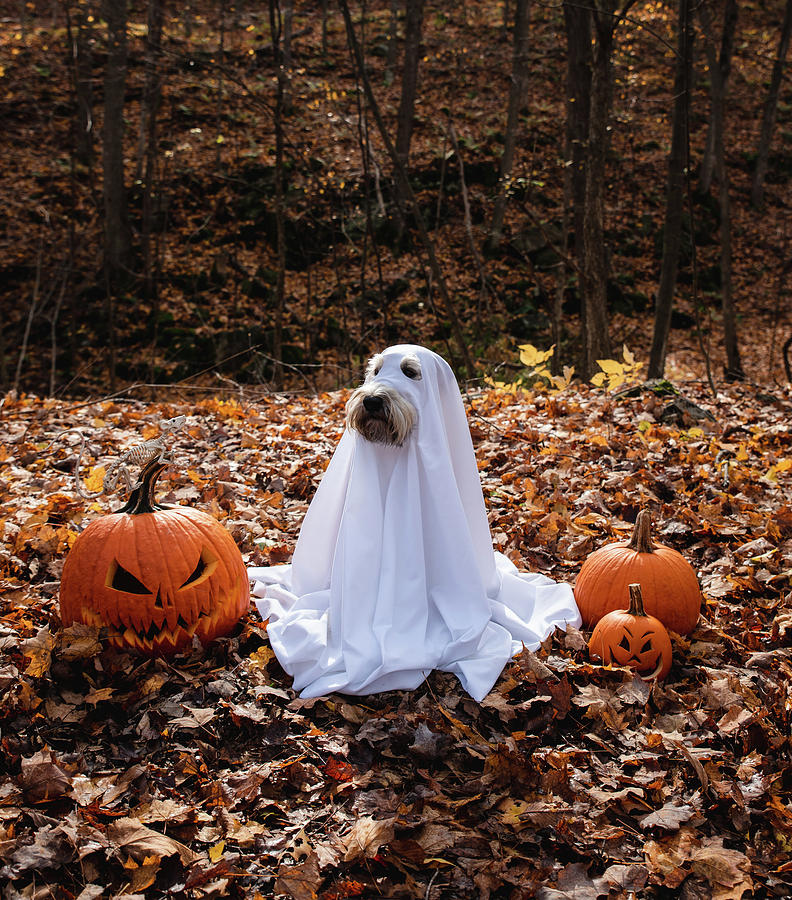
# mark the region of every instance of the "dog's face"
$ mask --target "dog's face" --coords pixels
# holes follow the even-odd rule
[[[418,420],[414,403],[408,397],[413,393],[416,382],[422,381],[422,365],[416,353],[398,353],[378,354],[371,358],[367,365],[364,383],[352,393],[346,407],[347,426],[361,434],[368,441],[390,445],[402,446]]]

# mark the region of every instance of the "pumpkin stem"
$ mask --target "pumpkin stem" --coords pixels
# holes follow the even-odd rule
[[[651,536],[651,525],[652,527],[651,515],[647,510],[643,510],[638,513],[632,536],[628,546],[631,549],[640,553],[652,553],[655,549]]]
[[[646,617],[642,596],[641,587],[638,583],[629,584],[630,604],[628,611],[630,615],[641,617]]]
[[[167,467],[167,463],[160,461],[157,456],[147,463],[141,473],[140,479],[133,489],[126,505],[117,512],[126,513],[134,515],[148,513],[168,508],[160,504],[154,502],[154,491],[156,482],[163,470]]]

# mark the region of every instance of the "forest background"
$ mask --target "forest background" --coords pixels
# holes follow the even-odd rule
[[[225,897],[621,900],[784,898],[792,894],[792,590],[792,468],[789,273],[792,96],[786,67],[792,2],[426,2],[410,0],[163,4],[3,3],[0,21],[2,97],[0,399],[0,885],[7,898]],[[344,426],[344,403],[370,353],[396,341],[420,341],[448,358],[461,380],[494,544],[521,567],[572,583],[585,559],[606,541],[628,537],[640,509],[651,511],[657,539],[685,554],[704,591],[700,619],[691,635],[673,635],[674,665],[662,684],[589,659],[586,632],[571,628],[514,659],[482,704],[473,703],[450,674],[432,673],[417,691],[301,700],[277,662],[255,608],[228,635],[204,650],[163,661],[114,650],[97,627],[62,625],[57,597],[65,557],[87,524],[117,504],[105,477],[140,440],[160,437],[164,419],[185,416],[167,441],[174,461],[161,478],[161,502],[199,506],[229,529],[247,564],[268,565],[290,560],[305,512]]]
[[[129,383],[222,385],[222,379],[268,387],[325,388],[353,384],[370,352],[399,340],[426,343],[447,356],[466,379],[518,364],[516,345],[555,346],[554,372],[569,364],[585,378],[626,343],[656,377],[670,364],[718,379],[747,372],[756,382],[780,378],[790,313],[785,294],[789,268],[790,102],[784,67],[790,31],[789,3],[597,3],[592,11],[572,3],[374,3],[190,4],[177,11],[151,4],[26,4],[5,10],[1,65],[6,162],[0,173],[2,217],[0,385],[52,395],[106,393]]]

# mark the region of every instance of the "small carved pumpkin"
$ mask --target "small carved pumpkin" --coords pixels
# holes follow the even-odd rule
[[[249,583],[241,554],[227,530],[207,513],[188,507],[165,507],[153,502],[154,483],[166,465],[155,459],[144,468],[140,481],[125,508],[94,520],[77,539],[64,564],[60,592],[61,617],[65,627],[77,622],[106,628],[110,642],[119,648],[137,650],[145,654],[169,656],[192,646],[194,636],[204,645],[231,631],[249,606]]]
[[[646,611],[661,620],[668,630],[687,635],[696,627],[701,603],[701,591],[693,568],[676,549],[653,543],[651,536],[651,515],[645,510],[638,514],[632,538],[629,542],[616,542],[598,549],[586,559],[576,580],[574,591],[576,601],[585,624],[592,626],[605,614],[620,607],[631,583],[641,583]]]
[[[670,670],[672,662],[672,646],[667,630],[659,619],[646,614],[643,604],[640,584],[630,584],[629,588],[630,604],[629,609],[613,610],[602,617],[595,627],[588,645],[591,658],[601,659],[605,664],[614,664],[631,667],[647,680],[665,678]]]

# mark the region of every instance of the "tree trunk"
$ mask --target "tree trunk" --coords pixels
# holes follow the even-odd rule
[[[72,28],[72,18],[68,6],[65,7],[66,27],[70,53],[70,62],[76,106],[74,124],[74,152],[76,161],[90,169],[93,162],[93,103],[92,72],[93,62],[91,45],[94,17],[92,4],[78,4],[74,12],[73,20],[76,30]]]
[[[688,0],[679,0],[677,50],[675,70],[671,146],[668,162],[666,204],[663,239],[663,253],[655,313],[654,330],[648,370],[648,378],[662,378],[664,370],[683,229],[683,217],[686,180],[685,175],[688,162],[688,116],[689,112],[693,37],[692,21]]]
[[[529,27],[529,0],[516,0],[513,46],[512,73],[508,102],[507,122],[504,140],[504,150],[501,160],[499,185],[494,207],[493,217],[488,244],[492,250],[500,244],[506,208],[509,185],[512,173],[520,113],[526,101],[529,72],[528,45]]]
[[[105,270],[111,287],[115,288],[128,267],[131,249],[131,234],[128,220],[127,203],[124,176],[124,123],[123,119],[127,50],[127,0],[105,0],[105,11],[108,33],[107,37],[108,51],[104,82],[103,175],[103,186],[105,221]]]
[[[730,72],[738,14],[737,0],[726,0],[726,5],[724,9],[724,18],[719,59],[715,64],[718,69],[725,97],[726,89]],[[700,169],[700,188],[702,192],[708,193],[711,186],[713,172],[715,165],[716,149],[715,145],[716,141],[715,111],[712,109],[708,130],[706,146]],[[703,0],[702,6],[712,0]],[[712,66],[711,59],[708,64]]]
[[[609,142],[609,124],[612,96],[612,57],[615,27],[619,19],[610,0],[597,0],[594,15],[594,39],[592,43],[592,69],[583,220],[583,252],[582,256],[583,306],[583,377],[590,378],[597,359],[611,357],[607,304],[607,287],[608,267],[604,219],[604,194],[607,150]]]
[[[725,156],[725,82],[721,77],[721,72],[712,38],[711,18],[706,4],[701,4],[698,9],[704,31],[710,74],[714,144],[715,172],[719,183],[722,311],[724,322],[724,340],[726,356],[725,374],[728,379],[739,379],[744,377],[739,353],[736,314],[732,288],[731,220],[728,171]]]
[[[146,50],[146,78],[142,102],[143,131],[145,135],[145,158],[143,174],[143,188],[141,229],[145,295],[152,301],[156,300],[157,288],[153,275],[151,240],[153,225],[153,189],[157,174],[157,118],[160,106],[162,78],[161,72],[162,56],[161,42],[163,22],[163,0],[148,0],[148,20]],[[156,328],[157,310],[152,308],[152,331]]]
[[[390,86],[394,79],[394,71],[398,57],[398,38],[399,0],[390,0],[390,12],[387,39],[387,44],[385,70],[384,78],[386,86]]]
[[[754,206],[759,207],[763,203],[764,183],[767,170],[769,154],[776,118],[778,100],[785,62],[792,33],[792,0],[787,0],[778,49],[763,115],[760,138],[752,187],[751,201]]]
[[[281,390],[283,382],[283,352],[282,348],[283,318],[285,302],[285,238],[284,179],[283,175],[284,153],[283,112],[286,76],[282,51],[282,22],[279,0],[269,0],[269,9],[273,54],[277,75],[277,83],[275,113],[275,202],[277,251],[278,263],[276,287],[276,300],[273,333],[274,381],[276,389]]]
[[[421,36],[423,19],[423,0],[406,0],[405,41],[400,103],[398,113],[395,147],[397,155],[403,167],[408,168],[410,147],[413,130],[417,94]]]
[[[571,199],[571,216],[574,233],[574,254],[580,268],[582,261],[583,245],[583,213],[585,206],[586,163],[589,126],[592,64],[591,31],[592,18],[590,8],[570,0],[563,1],[567,46],[566,84],[567,90],[565,142],[565,171],[570,181],[568,195]]]
[[[292,105],[292,84],[293,60],[292,45],[294,10],[294,0],[279,0],[282,4],[282,62],[284,83],[282,103],[284,111],[290,109]]]

